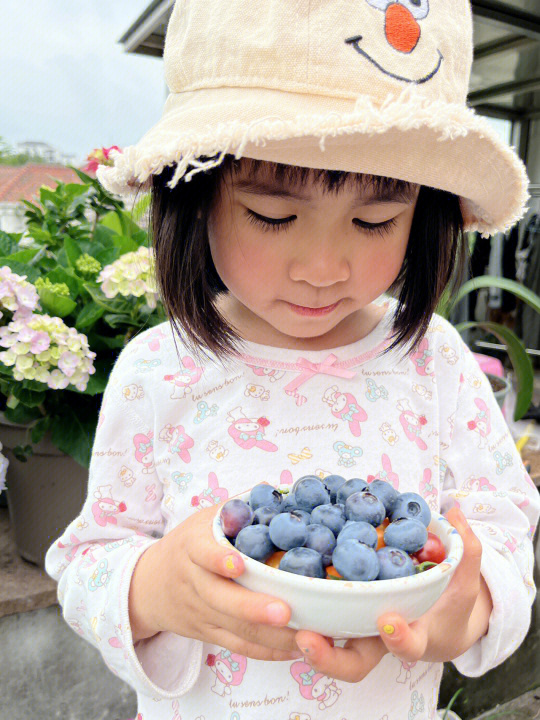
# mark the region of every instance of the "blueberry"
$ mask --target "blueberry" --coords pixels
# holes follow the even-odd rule
[[[250,501],[249,503],[253,511],[257,510],[259,507],[268,506],[275,506],[279,508],[282,502],[282,496],[275,488],[270,485],[261,483],[252,488],[250,494]]]
[[[420,520],[427,528],[431,521],[431,511],[425,500],[419,494],[412,492],[407,492],[398,495],[390,518],[392,522],[401,518],[407,518]]]
[[[295,513],[281,513],[275,516],[271,521],[269,527],[270,538],[275,545],[282,550],[287,551],[294,547],[298,547],[303,545],[307,537],[307,525],[303,518]]]
[[[359,478],[354,478],[345,482],[338,490],[336,495],[336,499],[338,503],[346,503],[347,498],[353,493],[362,491],[369,487],[367,482]]]
[[[299,509],[289,511],[291,512],[297,516],[303,519],[307,526],[308,524],[309,526],[311,519],[311,514],[307,511]]]
[[[384,520],[386,516],[386,511],[382,502],[374,495],[367,491],[353,493],[349,496],[345,504],[345,513],[348,520],[368,522],[375,527],[379,526]]]
[[[384,539],[385,545],[398,548],[410,553],[416,552],[422,548],[427,541],[428,533],[426,526],[419,520],[406,518],[402,518],[389,523],[384,532]]]
[[[342,529],[346,521],[345,511],[339,506],[328,504],[316,506],[311,513],[310,520],[311,523],[324,525],[330,529],[336,537]]]
[[[289,512],[297,509],[296,499],[294,493],[290,492],[283,496],[282,501],[280,508],[280,512]]]
[[[384,505],[386,510],[386,515],[389,516],[393,510],[396,501],[399,495],[398,491],[389,483],[379,479],[377,479],[368,485],[368,492],[369,492],[379,498]]]
[[[330,502],[330,496],[323,483],[317,476],[306,476],[298,481],[294,487],[295,496],[298,508],[311,512],[317,505],[326,504]]]
[[[258,524],[265,525],[269,525],[272,518],[276,515],[280,513],[280,509],[275,506],[270,505],[266,506],[259,507],[255,510],[252,524],[254,525]]]
[[[322,556],[315,549],[304,547],[295,547],[287,552],[280,560],[279,569],[292,573],[310,577],[325,578],[325,573]]]
[[[324,484],[330,494],[330,502],[334,504],[336,503],[336,495],[339,488],[347,481],[342,476],[336,475],[329,475],[322,480]]]
[[[348,580],[370,581],[376,579],[379,573],[379,563],[377,555],[374,549],[355,539],[351,538],[337,544],[332,556],[332,562],[338,573]]]
[[[234,498],[224,504],[220,512],[221,523],[224,534],[229,538],[233,538],[237,536],[241,529],[252,523],[253,517],[253,512],[250,506],[241,499]]]
[[[398,548],[389,546],[384,546],[377,551],[377,555],[379,560],[380,568],[379,574],[377,579],[381,580],[399,578],[415,574],[415,567],[411,557],[404,551]]]
[[[235,546],[237,550],[250,557],[263,563],[277,550],[270,538],[268,526],[259,524],[247,526],[241,530],[236,538]]]
[[[304,546],[315,550],[323,556],[323,565],[326,566],[330,565],[332,560],[332,553],[336,544],[336,539],[333,532],[327,526],[320,524],[310,524],[307,528],[308,534]]]
[[[337,537],[337,543],[341,543],[345,540],[353,538],[375,549],[378,541],[378,536],[374,526],[369,523],[362,521],[348,521]]]

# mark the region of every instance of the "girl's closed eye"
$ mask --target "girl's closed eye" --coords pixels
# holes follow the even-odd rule
[[[278,219],[268,218],[246,208],[246,216],[251,223],[262,228],[265,231],[279,232],[290,226],[296,219],[296,215]],[[353,223],[358,230],[371,234],[378,234],[382,236],[390,231],[396,224],[396,218],[394,217],[386,221],[378,223],[369,223],[358,218],[353,218]]]

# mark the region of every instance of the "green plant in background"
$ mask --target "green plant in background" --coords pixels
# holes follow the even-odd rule
[[[65,184],[60,181],[54,190],[45,186],[40,189],[40,205],[25,201],[27,230],[24,234],[0,232],[0,378],[0,409],[8,421],[29,426],[29,441],[37,444],[48,430],[53,443],[83,466],[88,467],[103,393],[111,370],[119,353],[135,333],[163,322],[167,318],[157,296],[148,233],[137,225],[149,204],[149,195],[144,196],[131,213],[126,212],[123,202],[108,194],[97,181],[73,167],[82,183]],[[15,449],[13,454],[24,461],[33,453],[30,442]]]
[[[480,328],[497,337],[501,343],[505,345],[516,377],[517,388],[516,404],[514,414],[514,421],[520,420],[530,407],[533,395],[534,375],[533,366],[522,342],[511,329],[499,323],[488,321],[468,321],[455,324],[459,333],[472,328]],[[540,314],[540,297],[532,291],[514,280],[493,276],[485,275],[471,279],[463,284],[453,300],[445,293],[436,311],[447,319],[460,301],[467,295],[482,288],[496,287],[512,293],[518,298],[532,307]]]

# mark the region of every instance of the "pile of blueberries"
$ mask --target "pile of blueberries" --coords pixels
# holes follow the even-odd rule
[[[278,552],[280,570],[311,577],[360,581],[382,580],[404,577],[428,569],[444,559],[444,547],[439,539],[427,530],[431,517],[430,508],[421,496],[413,492],[398,493],[389,482],[377,479],[370,483],[360,478],[346,479],[338,475],[331,475],[321,480],[318,476],[307,475],[298,479],[289,493],[283,494],[269,484],[259,484],[252,488],[248,502],[235,498],[225,503],[220,512],[221,526],[226,537],[240,552],[260,562],[273,564],[268,560]],[[420,551],[427,546],[428,537],[438,542],[439,559],[435,562],[423,562]],[[380,547],[378,531],[384,523],[384,545]],[[336,573],[327,572],[333,566]]]

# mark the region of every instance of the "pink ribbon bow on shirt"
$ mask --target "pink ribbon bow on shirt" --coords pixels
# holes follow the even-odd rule
[[[336,355],[331,354],[321,363],[313,363],[304,358],[299,358],[297,362],[303,369],[301,374],[295,379],[290,382],[284,389],[287,394],[294,394],[298,387],[316,374],[322,373],[343,378],[355,378],[356,372],[333,366],[338,359]]]

